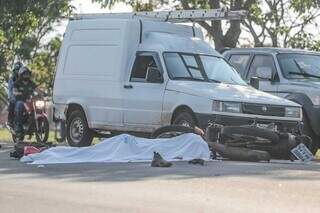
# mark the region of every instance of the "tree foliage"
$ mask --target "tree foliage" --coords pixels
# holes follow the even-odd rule
[[[308,0],[295,0],[291,1],[287,0],[260,0],[259,3],[252,6],[249,11],[249,15],[247,19],[243,21],[245,27],[254,39],[255,46],[263,46],[269,41],[273,47],[289,47],[310,48],[311,42],[314,38],[309,27],[317,27],[316,19],[320,16],[320,12],[314,3],[314,1]]]
[[[0,76],[7,76],[11,67],[15,60],[19,59],[25,62],[29,63],[33,61],[33,59],[38,58],[39,52],[43,53],[46,49],[44,45],[44,39],[53,29],[55,25],[63,20],[63,16],[69,16],[73,9],[70,5],[70,0],[0,0]]]
[[[223,21],[197,22],[208,32],[209,36],[213,38],[215,44],[215,48],[219,50],[223,49],[225,47],[236,47],[239,37],[241,33],[241,22],[238,20],[234,20],[232,21],[228,21],[227,23]],[[227,7],[233,10],[249,10],[252,4],[256,3],[256,0],[174,0],[175,9],[217,9],[223,7]],[[132,0],[92,0],[98,2],[104,7],[110,7],[116,3],[123,2],[131,5],[137,2],[142,2],[141,0],[136,1]],[[149,0],[148,5],[154,7],[159,7],[159,5],[163,5],[171,2],[167,0]],[[136,6],[132,8],[137,9]]]
[[[29,66],[33,72],[34,80],[38,83],[42,90],[43,91],[48,92],[46,93],[51,94],[53,86],[53,84],[55,73],[57,62],[59,52],[62,41],[60,37],[56,37],[52,39],[51,39],[49,43],[43,47],[43,49],[33,58],[31,64],[30,62]]]
[[[316,49],[319,47],[319,43],[316,39],[312,29],[317,27],[316,21],[319,16],[319,1],[311,0],[175,0],[176,9],[214,9],[222,7],[227,7],[232,10],[249,10],[249,15],[243,22],[237,21],[224,22],[222,21],[200,22],[198,23],[207,31],[209,36],[213,38],[217,50],[221,49],[225,47],[236,47],[241,33],[242,29],[246,30],[252,36],[255,46],[265,46],[265,45],[277,47],[294,47]],[[143,1],[125,0],[93,0],[106,7],[110,7],[118,2],[124,2],[131,5],[135,2],[141,2]],[[164,1],[150,0],[148,4],[154,7],[159,7],[159,5],[168,4],[168,1]]]

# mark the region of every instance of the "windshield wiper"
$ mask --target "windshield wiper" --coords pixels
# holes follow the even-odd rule
[[[306,76],[304,77],[309,77],[320,78],[320,76],[315,75],[304,72],[289,72],[289,74],[297,75]]]
[[[198,81],[204,81],[206,80],[197,78],[189,77],[174,77],[173,80],[189,80],[193,81],[191,80]]]
[[[220,83],[222,82],[214,79],[208,79],[209,82]]]

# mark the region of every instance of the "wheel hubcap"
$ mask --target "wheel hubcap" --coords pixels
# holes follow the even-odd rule
[[[84,132],[84,126],[82,120],[78,118],[77,118],[73,120],[70,126],[71,127],[70,130],[70,136],[73,142],[78,143],[80,142],[83,136]]]
[[[178,136],[184,134],[184,132],[172,131],[170,132],[165,132],[157,136],[157,138],[170,138]]]
[[[183,120],[179,122],[179,125],[187,127],[191,127],[191,126],[190,122],[186,121],[187,120]]]

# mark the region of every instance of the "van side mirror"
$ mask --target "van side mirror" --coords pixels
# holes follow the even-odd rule
[[[268,80],[272,80],[272,76],[273,72],[272,73],[272,69],[273,68],[264,66],[262,67],[258,67],[256,71],[256,77],[257,77],[261,79]]]
[[[163,83],[163,78],[162,74],[158,68],[154,67],[149,67],[147,71],[147,82],[154,83]]]
[[[259,89],[259,83],[260,79],[257,77],[251,77],[250,80],[250,84],[253,88],[258,89]]]

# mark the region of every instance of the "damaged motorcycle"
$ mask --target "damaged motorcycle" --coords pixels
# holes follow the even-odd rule
[[[152,138],[166,138],[178,136],[187,133],[193,133],[201,135],[211,149],[213,154],[213,158],[216,158],[216,152],[222,157],[232,160],[257,162],[258,161],[270,161],[270,159],[284,159],[293,161],[293,160],[305,158],[309,159],[313,157],[309,149],[311,147],[312,141],[310,137],[300,133],[296,134],[286,132],[284,133],[277,130],[273,123],[264,128],[262,128],[254,122],[252,125],[234,126],[225,126],[211,122],[210,122],[205,130],[202,130],[197,127],[193,128],[186,126],[172,125],[161,127],[152,133]],[[297,150],[303,153],[291,151],[298,147],[303,150]]]

